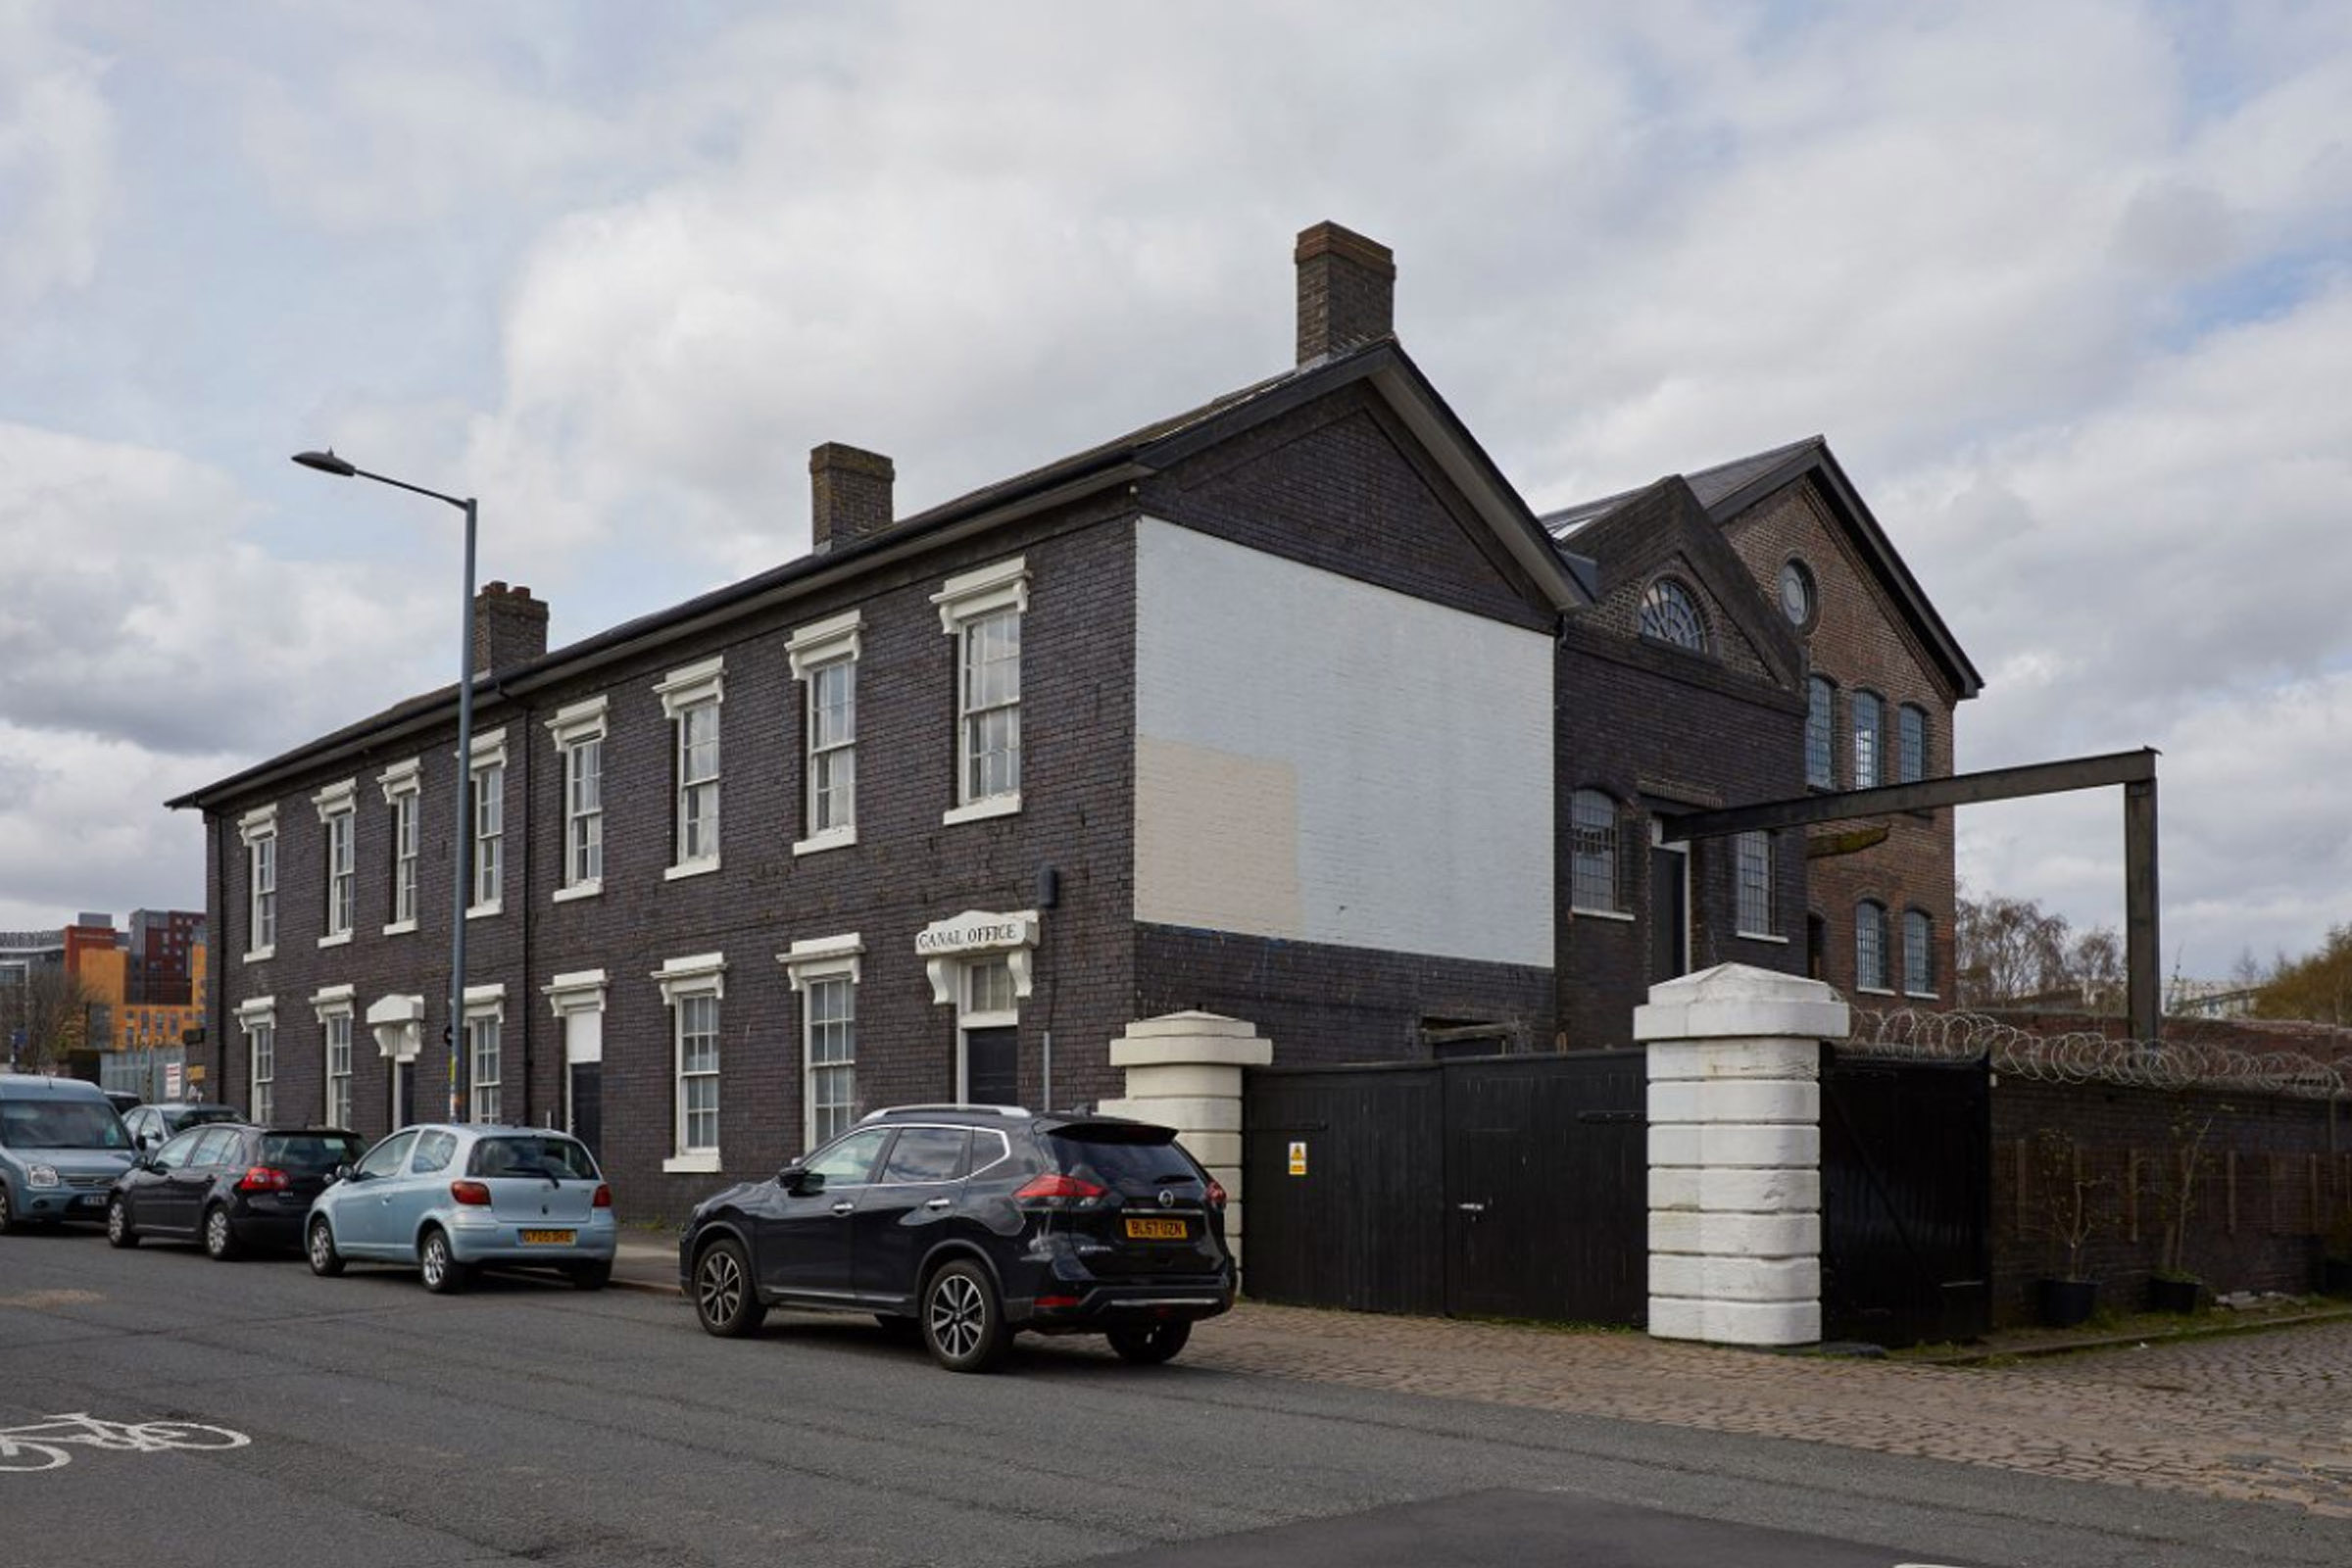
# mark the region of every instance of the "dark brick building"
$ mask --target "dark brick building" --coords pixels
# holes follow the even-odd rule
[[[811,453],[812,550],[795,562],[549,654],[541,603],[495,583],[478,606],[464,1086],[471,1114],[581,1128],[637,1213],[672,1211],[723,1180],[769,1169],[873,1105],[950,1098],[1076,1103],[1119,1093],[1106,1047],[1130,1021],[1194,1007],[1249,1019],[1290,1063],[1608,1044],[1660,965],[1803,962],[1804,857],[1791,845],[1699,847],[1690,857],[1649,850],[1648,806],[1736,804],[1802,787],[1804,653],[1692,487],[1669,480],[1563,551],[1395,340],[1389,252],[1331,224],[1298,237],[1298,363],[1255,386],[910,517],[895,514],[890,460],[835,443]],[[441,1110],[453,851],[455,689],[415,699],[173,802],[205,812],[216,967],[209,1048],[221,1099],[380,1130]],[[1669,562],[1704,631],[1693,647],[1651,591]],[[1606,822],[1576,817],[1585,790],[1607,799]]]

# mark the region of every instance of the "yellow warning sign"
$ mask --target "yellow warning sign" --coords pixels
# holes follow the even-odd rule
[[[1292,1177],[1304,1177],[1307,1173],[1307,1144],[1303,1141],[1294,1141],[1288,1144],[1288,1171]]]

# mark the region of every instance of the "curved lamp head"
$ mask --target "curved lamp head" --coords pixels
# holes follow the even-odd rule
[[[339,476],[354,476],[357,471],[354,466],[337,456],[331,449],[324,452],[309,451],[296,454],[292,460],[299,465]]]

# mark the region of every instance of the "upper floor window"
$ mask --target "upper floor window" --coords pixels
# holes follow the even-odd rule
[[[1874,788],[1883,782],[1881,774],[1883,751],[1882,724],[1883,706],[1881,700],[1873,693],[1858,690],[1851,699],[1853,789]]]
[[[277,835],[276,807],[269,806],[248,812],[239,820],[239,833],[246,850],[248,881],[248,932],[246,959],[253,960],[272,956],[276,932],[276,898]]]
[[[1811,626],[1818,609],[1817,593],[1813,577],[1808,567],[1799,560],[1791,559],[1783,564],[1778,578],[1779,598],[1783,612],[1789,622],[1801,630]]]
[[[415,930],[417,915],[420,788],[420,766],[417,759],[411,759],[386,769],[377,779],[391,813],[391,900],[390,920],[383,934],[392,935]]]
[[[601,891],[603,868],[602,751],[606,733],[608,700],[601,696],[561,708],[547,725],[556,742],[563,766],[564,831],[561,886],[555,895],[559,900],[592,896]]]
[[[1933,996],[1935,988],[1935,968],[1933,947],[1934,925],[1932,916],[1919,908],[1909,908],[1903,914],[1903,950],[1904,991],[1915,996]]]
[[[956,806],[945,818],[951,822],[1019,809],[1021,785],[1021,651],[1023,619],[1027,605],[1027,573],[1022,557],[952,578],[932,600],[939,606],[944,629],[957,639],[958,769]]]
[[[1860,991],[1888,991],[1888,921],[1886,906],[1876,901],[1866,900],[1856,905],[1856,986]]]
[[[1897,782],[1916,782],[1928,777],[1928,715],[1922,707],[1904,703],[1898,710]]]
[[[353,926],[356,874],[356,780],[346,779],[321,791],[312,798],[324,829],[324,854],[325,871],[323,935],[318,939],[321,947],[350,941]]]
[[[1602,791],[1583,788],[1573,793],[1571,804],[1572,864],[1571,907],[1579,912],[1625,913],[1624,882],[1620,867],[1624,840],[1617,802]]]
[[[1651,583],[1641,602],[1638,627],[1642,637],[1693,651],[1705,651],[1707,644],[1705,625],[1691,592],[1675,578],[1663,577]]]
[[[1757,831],[1739,834],[1736,840],[1737,879],[1737,930],[1743,936],[1777,936],[1774,914],[1774,863],[1772,835],[1768,832]]]
[[[796,855],[856,843],[856,801],[857,677],[862,618],[856,611],[798,629],[786,644],[793,674],[805,684],[805,837],[794,845]]]
[[[501,910],[503,894],[504,802],[506,756],[504,727],[473,739],[470,774],[472,832],[470,902],[467,918],[496,914]]]
[[[713,658],[669,673],[657,687],[673,727],[673,862],[664,875],[673,878],[716,869],[720,862],[720,710],[723,699],[723,658]]]
[[[1805,753],[1807,783],[1809,787],[1829,790],[1836,789],[1835,745],[1836,688],[1832,682],[1822,676],[1811,676],[1808,682],[1808,708],[1805,731]]]

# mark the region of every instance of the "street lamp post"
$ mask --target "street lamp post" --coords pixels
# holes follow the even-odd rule
[[[447,1064],[449,1119],[461,1120],[461,1054],[464,1037],[468,890],[473,868],[471,863],[473,820],[470,795],[473,672],[473,634],[477,506],[474,498],[459,498],[359,468],[330,450],[298,453],[292,460],[299,465],[337,476],[365,478],[432,498],[462,510],[465,515],[464,595],[460,626],[461,645],[455,802],[456,827],[453,873],[451,959]]]

